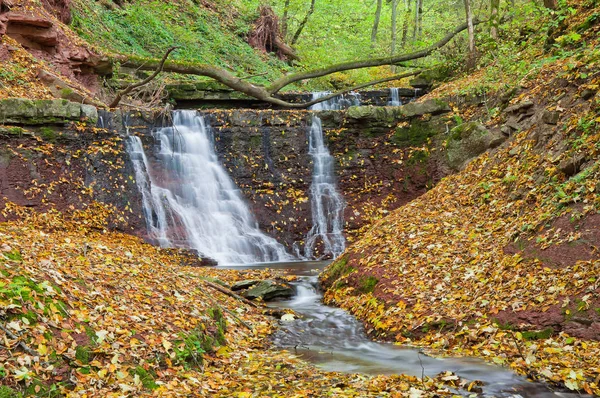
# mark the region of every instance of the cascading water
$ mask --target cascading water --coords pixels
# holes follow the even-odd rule
[[[306,238],[304,256],[309,259],[315,257],[314,251],[317,244],[320,240],[323,245],[323,251],[319,257],[330,255],[336,257],[345,250],[345,239],[343,233],[343,215],[345,204],[343,198],[336,188],[334,169],[334,160],[325,144],[321,120],[318,116],[313,114],[309,137],[309,154],[313,161],[312,181],[310,190],[312,221],[313,225]],[[328,100],[315,105],[310,109],[317,110],[342,109],[351,105],[360,105],[360,98],[354,94],[347,97],[343,96]],[[329,93],[313,93],[313,99],[321,98]]]
[[[160,128],[155,134],[155,140],[159,143],[160,149],[157,155],[162,164],[162,173],[167,176],[160,183],[153,178],[154,173],[138,137],[129,136],[128,150],[134,166],[137,185],[142,195],[144,215],[150,235],[164,247],[181,246],[196,249],[202,254],[216,260],[220,265],[286,261],[294,260],[277,241],[261,232],[239,190],[219,162],[213,147],[212,137],[202,117],[194,111],[175,111],[173,115],[173,127]]]
[[[401,100],[400,99],[399,92],[398,88],[390,88],[390,101],[388,102],[388,106],[401,106],[402,104]]]

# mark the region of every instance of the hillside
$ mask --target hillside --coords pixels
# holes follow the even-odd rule
[[[476,144],[480,131],[507,131],[511,134],[505,143],[470,162],[461,172],[444,179],[432,190],[377,223],[322,275],[322,282],[327,288],[325,301],[346,308],[364,321],[373,336],[400,343],[421,346],[441,355],[475,355],[512,368],[534,379],[547,379],[570,389],[581,389],[598,395],[600,345],[599,244],[600,134],[600,101],[597,94],[600,77],[597,72],[599,54],[595,45],[597,30],[596,26],[583,34],[578,51],[560,50],[560,55],[536,68],[507,95],[492,96],[456,106],[455,111],[462,124],[450,131],[447,137],[448,157],[458,141],[467,149]],[[429,95],[438,96],[486,82],[485,71],[441,87]],[[570,29],[596,14],[585,7]]]

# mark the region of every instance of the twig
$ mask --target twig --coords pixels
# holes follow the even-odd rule
[[[133,90],[147,84],[155,78],[163,69],[165,63],[171,52],[172,52],[180,47],[170,47],[164,55],[159,64],[156,70],[150,76],[143,80],[137,83],[132,84],[128,86],[117,94],[115,98],[109,106],[109,108],[114,108],[118,105],[122,98]]]
[[[207,281],[204,282],[207,286],[212,288],[222,293],[239,300],[251,306],[256,308],[260,308],[261,306],[231,291],[211,282]]]
[[[14,340],[19,340],[19,346],[27,353],[32,356],[36,357],[40,357],[41,355],[36,351],[29,347],[29,346],[19,339],[19,337],[11,332],[2,325],[0,325],[0,329],[1,329],[5,332],[8,337]]]
[[[425,370],[422,362],[421,355],[421,351],[418,351],[418,357],[420,365],[422,371],[421,376],[421,381],[424,392],[427,389],[424,381],[425,374],[424,376]]]

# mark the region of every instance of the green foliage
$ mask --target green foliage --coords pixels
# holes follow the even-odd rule
[[[255,80],[260,83],[266,78],[278,76],[280,70],[286,69],[286,65],[273,57],[262,56],[245,42],[244,37],[256,15],[248,9],[255,9],[257,4],[250,4],[245,9],[241,3],[236,4],[244,11],[237,19],[230,16],[236,11],[231,4],[218,4],[219,13],[194,2],[180,1],[135,1],[127,3],[122,9],[105,9],[100,2],[77,0],[73,9],[73,29],[87,41],[111,53],[118,53],[140,58],[161,58],[168,47],[181,46],[170,58],[179,61],[209,64],[226,68],[242,75],[251,74],[265,74]]]
[[[155,375],[147,370],[141,366],[137,366],[136,368],[130,370],[129,373],[133,376],[138,376],[144,388],[151,390],[156,390],[159,386],[155,381]]]
[[[7,386],[0,386],[0,398],[21,398],[22,394],[18,392]]]
[[[215,307],[208,310],[209,317],[215,322],[214,325],[207,326],[203,324],[188,332],[183,332],[179,334],[179,339],[175,341],[174,350],[177,361],[187,366],[198,366],[202,365],[204,353],[213,352],[215,347],[221,346],[226,344],[225,331],[226,333],[226,321],[220,308]]]

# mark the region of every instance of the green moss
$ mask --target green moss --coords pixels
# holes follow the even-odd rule
[[[60,91],[61,98],[65,98],[65,99],[72,95],[74,92],[75,91],[69,88],[65,88]]]
[[[77,346],[75,354],[76,359],[80,362],[85,365],[89,364],[92,358],[92,354],[91,349],[87,346]]]
[[[359,290],[363,293],[372,293],[374,290],[378,282],[378,279],[372,276],[367,276],[369,277],[364,277],[360,279],[359,284]]]
[[[525,331],[521,333],[523,337],[524,340],[529,340],[527,341],[536,340],[544,340],[549,338],[554,333],[554,329],[552,328],[547,328],[541,331]]]
[[[415,120],[407,127],[401,127],[396,129],[394,134],[391,139],[392,143],[402,147],[421,147],[429,141],[429,139],[437,134],[436,130],[429,123],[417,120]]]
[[[428,151],[421,150],[418,150],[411,152],[407,160],[407,164],[409,165],[413,165],[427,162],[430,156]]]
[[[341,277],[350,273],[356,269],[348,265],[348,261],[349,259],[347,255],[345,255],[335,262],[330,265],[325,271],[324,274],[325,278],[332,280],[330,281],[335,281]]]
[[[155,390],[159,387],[155,380],[155,375],[147,370],[140,366],[137,367],[129,371],[132,376],[138,376],[144,388],[151,390]]]
[[[250,144],[251,148],[258,148],[261,146],[262,142],[262,137],[260,136],[251,136],[249,142],[250,140]]]
[[[51,143],[55,143],[57,139],[57,134],[54,129],[47,127],[44,127],[40,128],[40,135],[43,140]]]

